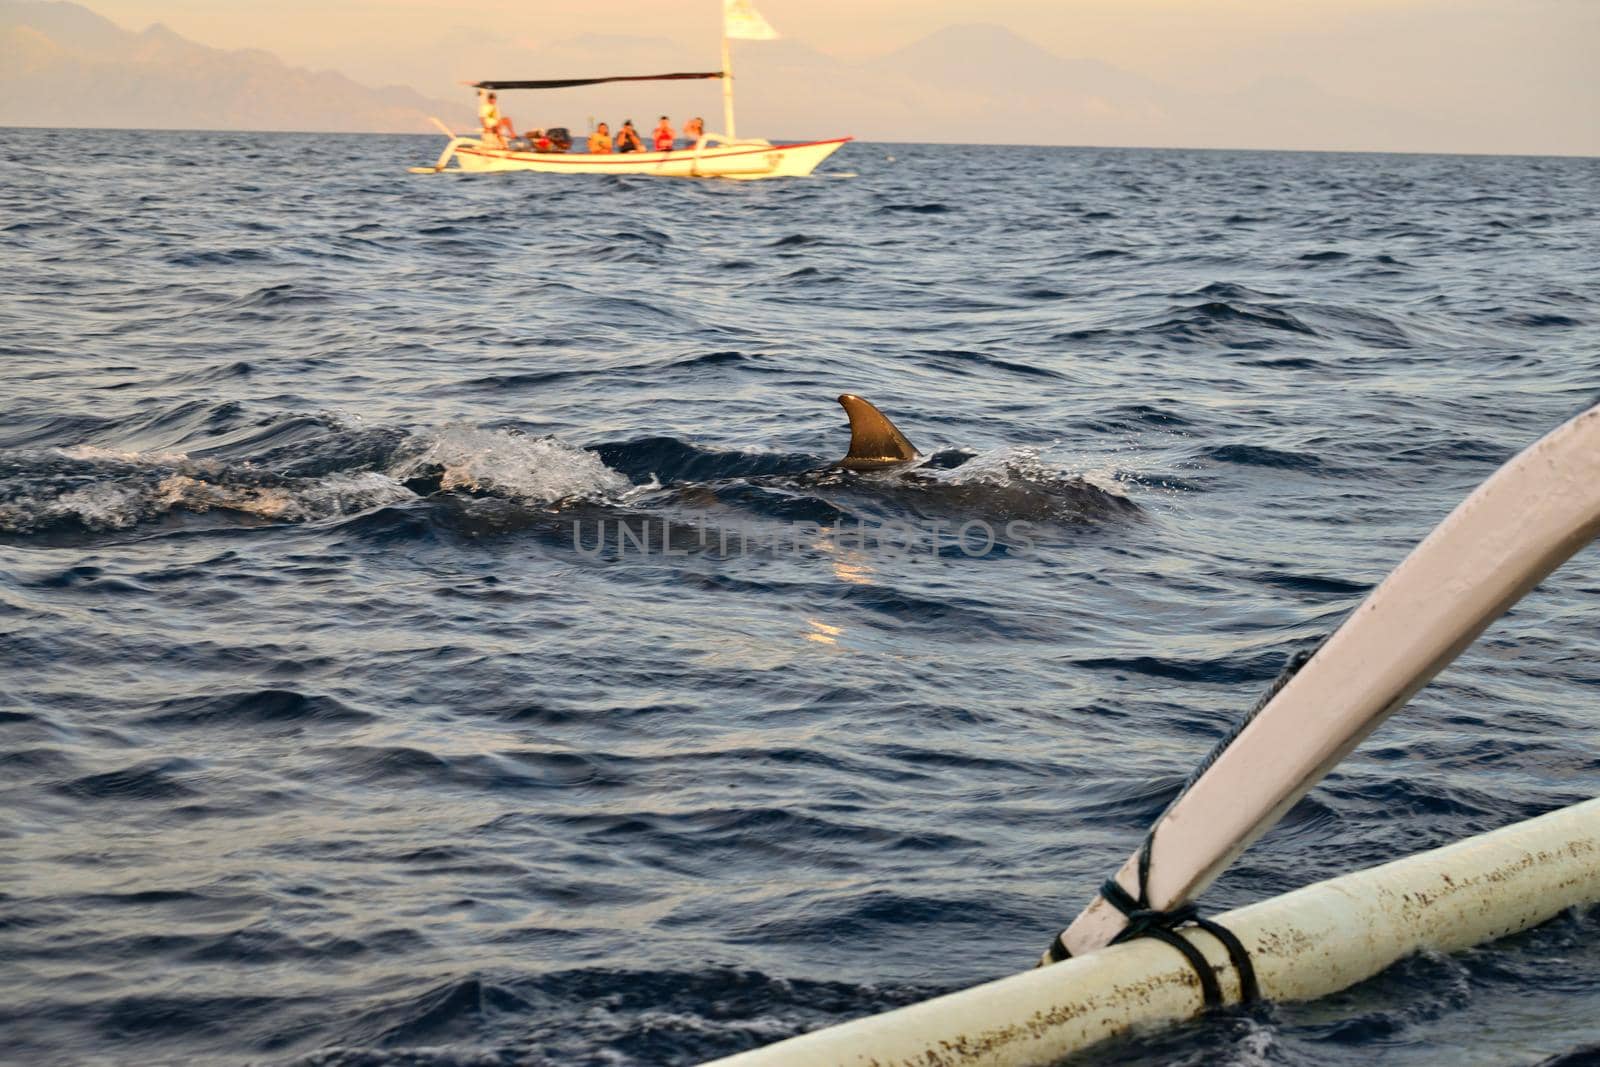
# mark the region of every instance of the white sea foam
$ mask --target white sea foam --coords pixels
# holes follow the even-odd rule
[[[22,495],[0,504],[0,531],[25,532],[41,527],[70,521],[95,530],[123,529],[134,525],[148,514],[148,493],[139,486],[113,482],[74,489],[54,497]]]
[[[178,509],[201,512],[217,509],[256,515],[273,521],[302,522],[353,513],[415,497],[413,493],[395,479],[380,473],[363,472],[350,474],[334,474],[290,487],[229,486],[177,473],[163,479],[156,488],[156,500],[163,511]]]
[[[388,471],[398,481],[434,471],[440,472],[441,488],[482,492],[530,504],[548,504],[566,500],[609,497],[626,491],[631,486],[627,478],[606,466],[595,453],[564,444],[550,437],[533,437],[512,431],[453,428],[417,440],[419,449]]]
[[[438,473],[442,488],[481,492],[532,505],[548,505],[575,499],[614,499],[630,491],[629,479],[605,466],[596,454],[548,438],[503,431],[453,428],[412,436],[388,471],[335,472],[308,478],[286,478],[248,462],[230,463],[166,451],[137,452],[86,445],[9,454],[26,468],[9,498],[0,502],[0,530],[21,533],[69,522],[95,531],[125,529],[174,511],[229,511],[277,522],[304,522],[350,514],[412,498],[416,495],[402,483],[413,475]]]
[[[185,452],[142,452],[110,449],[91,445],[78,445],[54,450],[66,458],[91,461],[102,460],[141,465],[170,465],[187,464],[192,462]]]
[[[954,468],[938,469],[922,468],[918,473],[952,485],[975,484],[1009,485],[1019,478],[1028,479],[1029,474],[1045,474],[1053,480],[1062,476],[1050,470],[1040,461],[1037,450],[1023,447],[1003,447],[978,453],[966,462]]]
[[[1046,488],[1067,482],[1086,483],[1109,494],[1125,496],[1124,490],[1113,469],[1108,467],[1080,470],[1069,470],[1046,462],[1036,447],[1008,446],[981,452],[962,465],[948,469],[922,469],[918,472],[950,485],[1036,486]]]
[[[313,479],[277,479],[248,463],[230,466],[213,460],[195,460],[183,453],[126,451],[86,446],[10,454],[36,466],[35,486],[0,503],[0,531],[25,532],[67,523],[98,531],[126,529],[176,510],[200,513],[216,510],[251,514],[274,521],[301,522],[348,514],[414,497],[410,490],[386,474],[370,472],[336,473]],[[60,488],[61,460],[70,461],[76,485]],[[84,474],[100,475],[99,479],[82,484]]]

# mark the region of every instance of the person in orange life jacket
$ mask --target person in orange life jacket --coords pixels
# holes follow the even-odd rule
[[[625,121],[616,138],[615,145],[615,151],[619,153],[638,152],[644,151],[644,147],[638,133],[630,120]]]
[[[670,151],[674,148],[675,134],[667,116],[663,115],[653,133],[653,146],[655,151]]]

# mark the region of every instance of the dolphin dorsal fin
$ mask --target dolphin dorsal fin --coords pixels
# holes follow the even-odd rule
[[[892,422],[867,400],[854,394],[843,394],[837,398],[848,415],[851,432],[850,448],[847,456],[838,463],[838,467],[855,470],[870,470],[900,464],[917,459],[917,451]]]

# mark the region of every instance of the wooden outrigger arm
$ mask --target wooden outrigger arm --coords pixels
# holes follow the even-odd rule
[[[1600,532],[1600,404],[1567,421],[1511,459],[1465,499],[1365,600],[1254,716],[1208,756],[1201,769],[1153,826],[1143,846],[1118,871],[1114,880],[1142,908],[1167,912],[1195,899],[1240,854],[1375,729],[1466,648],[1491,623]],[[1109,945],[1127,924],[1124,914],[1097,895],[1060,937],[1054,955],[1081,955]]]
[[[433,167],[409,167],[408,172],[420,174],[438,173],[446,169],[458,146],[464,143],[477,144],[474,139],[459,136],[437,117],[429,116],[427,120],[444,133],[450,139]]]

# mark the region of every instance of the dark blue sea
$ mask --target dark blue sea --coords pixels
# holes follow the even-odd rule
[[[849,144],[814,179],[731,184],[539,175],[413,176],[439,138],[0,130],[0,1060],[25,1064],[678,1065],[740,1050],[1029,967],[1292,653],[1331,628],[1458,500],[1509,456],[1600,395],[1600,160]],[[1600,777],[1600,551],[1588,550],[1543,584],[1292,811],[1203,898],[1218,911],[1594,797]],[[1589,910],[1457,956],[1416,957],[1332,999],[1234,1013],[1100,1047],[1090,1064],[1529,1064],[1600,1043],[1600,911]],[[867,396],[930,458],[910,474],[826,470],[848,447],[840,392]]]

